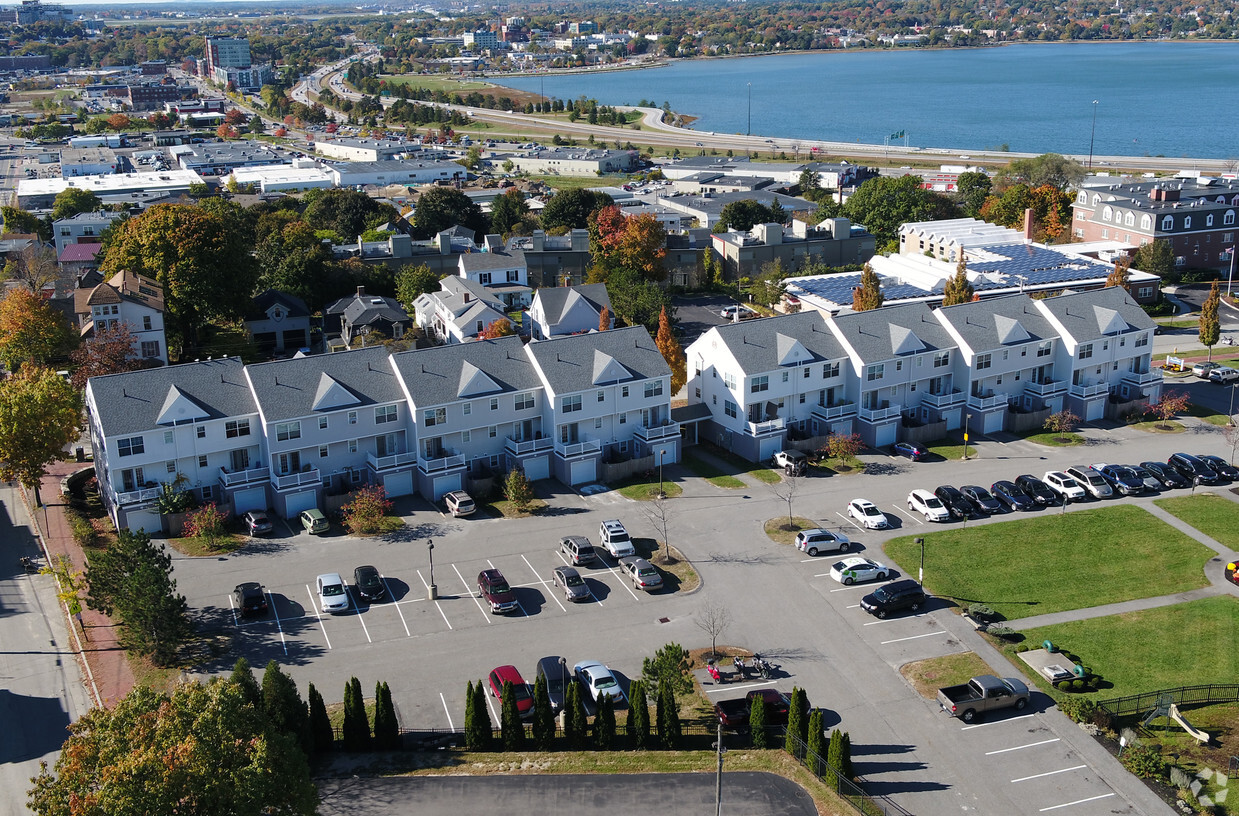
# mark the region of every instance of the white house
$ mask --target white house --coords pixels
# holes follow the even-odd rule
[[[605,283],[575,286],[539,288],[535,293],[528,314],[532,325],[531,332],[532,339],[547,339],[551,337],[599,330],[602,311],[606,309],[610,317],[607,328],[614,328],[614,317]]]
[[[499,235],[486,235],[484,243],[484,251],[459,254],[458,267],[458,276],[487,287],[508,309],[525,307],[530,303],[532,291],[528,284],[528,271],[523,250],[505,248]]]
[[[89,289],[79,289],[74,292],[74,308],[79,320],[79,332],[83,338],[92,336],[95,332],[121,324],[127,326],[134,341],[134,355],[144,360],[156,360],[164,364],[168,363],[164,318],[164,302],[162,286],[154,280],[129,271],[117,272],[105,282]]]
[[[443,344],[457,344],[476,339],[481,332],[494,321],[506,318],[503,304],[489,288],[468,279],[448,276],[440,280],[440,292],[422,293],[414,302],[416,324],[422,328],[428,338]]]

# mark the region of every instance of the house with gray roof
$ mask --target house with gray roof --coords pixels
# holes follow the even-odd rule
[[[464,253],[458,256],[458,277],[473,281],[489,288],[494,295],[509,309],[526,307],[530,302],[532,291],[528,284],[528,272],[523,250],[505,248],[500,237],[488,235],[484,241],[484,251]]]
[[[244,374],[254,394],[270,459],[270,475],[266,485],[268,506],[289,519],[306,509],[321,507],[324,492],[345,492],[367,483],[382,483],[390,497],[413,493],[413,469],[415,465],[407,405],[387,348],[379,346],[331,354],[301,357],[247,366]]]
[[[428,339],[437,344],[458,344],[476,339],[495,320],[507,319],[503,304],[490,288],[469,279],[449,276],[441,279],[439,292],[421,294],[414,301],[416,323],[424,332]]]
[[[636,326],[609,331],[574,335],[529,343],[525,349],[539,375],[549,407],[547,428],[551,430],[554,443],[552,475],[569,485],[584,484],[598,479],[598,462],[651,455],[664,464],[680,461],[680,427],[670,416],[670,369],[644,326]]]
[[[104,506],[116,527],[159,533],[162,521],[155,503],[163,484],[180,481],[203,502],[221,500],[224,487],[222,480],[226,473],[247,471],[260,486],[268,478],[263,464],[266,454],[258,408],[239,358],[226,358],[90,378],[84,392],[96,474]]]
[[[686,349],[689,372],[689,406],[706,405],[711,417],[700,424],[697,436],[754,461],[767,461],[791,439],[816,437],[832,433],[851,434],[857,413],[856,394],[851,390],[850,365],[845,348],[827,326],[825,315],[811,311],[712,327]]]
[[[555,287],[543,287],[536,292],[528,311],[532,326],[530,332],[533,339],[547,339],[551,337],[599,330],[602,311],[606,309],[610,317],[607,328],[614,328],[614,318],[608,293],[605,284],[598,283],[575,286]]]
[[[309,347],[311,335],[311,314],[307,305],[301,298],[272,289],[267,289],[255,297],[245,321],[246,338],[254,342],[260,354],[267,356],[279,355]]]
[[[546,405],[541,381],[518,336],[397,353],[391,360],[410,410],[415,445],[417,490],[435,502],[448,492],[464,488],[466,475],[480,478],[520,467],[531,481],[550,477],[552,448]]]
[[[353,296],[342,298],[328,305],[324,311],[325,319],[324,332],[329,335],[338,332],[338,339],[334,342],[329,339],[329,344],[334,350],[340,347],[351,348],[355,341],[364,346],[364,337],[373,331],[381,333],[386,338],[399,339],[412,327],[413,321],[403,307],[393,298],[366,294],[364,286],[358,286],[357,291]]]

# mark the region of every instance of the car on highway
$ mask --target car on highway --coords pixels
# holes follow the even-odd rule
[[[812,528],[798,532],[795,539],[795,545],[798,550],[814,556],[824,552],[840,552],[847,551],[851,545],[850,539],[846,535],[820,528]]]
[[[1091,465],[1091,469],[1100,475],[1111,487],[1115,491],[1123,495],[1137,495],[1143,493],[1145,488],[1143,479],[1126,466],[1106,463],[1096,463]]]
[[[232,594],[233,606],[242,617],[256,616],[266,614],[269,607],[264,587],[260,584],[255,582],[244,582],[236,586]]]
[[[968,517],[977,517],[981,515],[979,509],[958,489],[950,485],[942,485],[935,489],[934,494],[949,511],[953,518],[960,519]]]
[[[529,689],[516,667],[511,665],[505,665],[496,668],[490,672],[488,680],[493,696],[502,703],[502,695],[505,684],[510,683],[512,688],[512,695],[516,705],[519,716],[523,718],[531,716],[533,712],[534,701]]]
[[[553,569],[553,584],[561,588],[566,600],[573,602],[581,602],[590,599],[590,592],[584,580],[573,566],[560,565]]]
[[[444,495],[445,506],[452,517],[459,517],[473,514],[476,510],[476,506],[474,501],[468,493],[464,491],[451,491]]]
[[[806,472],[808,464],[808,457],[803,452],[796,450],[784,450],[776,453],[773,458],[773,465],[777,468],[782,469],[794,476],[801,476]]]
[[[907,503],[909,510],[922,514],[927,521],[942,522],[950,522],[952,515],[951,511],[933,493],[923,489],[915,489],[907,496]]]
[[[479,595],[489,607],[492,614],[506,614],[519,609],[515,594],[500,570],[491,568],[480,572],[477,578],[477,583]]]
[[[1171,455],[1166,463],[1190,483],[1211,485],[1218,484],[1221,480],[1211,467],[1197,457],[1190,454],[1180,452]]]
[[[1070,477],[1076,481],[1086,491],[1088,495],[1095,499],[1106,499],[1114,496],[1114,491],[1106,480],[1094,469],[1085,465],[1070,466],[1065,472]]]
[[[848,516],[853,519],[866,529],[887,529],[891,526],[888,517],[881,511],[872,502],[862,498],[851,500],[848,505]]]
[[[257,510],[253,510],[245,513],[242,517],[242,522],[250,536],[259,536],[271,533],[273,529],[273,525],[268,515],[265,511]]]
[[[885,580],[889,573],[889,568],[878,562],[859,556],[851,556],[833,564],[830,570],[830,577],[839,583],[849,586],[855,583],[861,583],[874,580]]]
[[[1043,506],[1054,505],[1059,499],[1059,495],[1042,480],[1030,474],[1025,474],[1017,477],[1015,483],[1035,504]]]
[[[865,611],[881,619],[886,618],[890,613],[906,609],[915,612],[926,602],[926,596],[922,586],[917,581],[910,579],[902,579],[876,588],[873,592],[862,597],[860,607]]]
[[[1208,379],[1211,371],[1221,367],[1221,364],[1213,361],[1202,361],[1193,365],[1191,371],[1194,376],[1203,379]]]
[[[1190,482],[1181,475],[1177,470],[1166,463],[1154,461],[1140,462],[1140,466],[1158,480],[1163,489],[1173,489],[1189,487]]]
[[[1003,508],[999,501],[994,497],[983,487],[976,485],[962,485],[960,490],[972,503],[980,508],[983,512],[991,514],[1001,512]]]
[[[1213,454],[1203,454],[1196,457],[1202,461],[1214,471],[1220,479],[1227,481],[1234,481],[1239,478],[1239,469],[1229,463],[1221,457]]]
[[[929,455],[928,449],[923,445],[913,442],[897,442],[892,445],[891,449],[892,455],[903,456],[913,461],[920,461]]]
[[[630,536],[625,527],[619,520],[612,519],[601,521],[599,530],[601,543],[604,549],[616,560],[637,555]]]
[[[386,593],[386,588],[378,569],[371,565],[365,565],[354,568],[354,584],[358,593],[362,599],[371,602],[381,600]]]
[[[611,670],[599,661],[582,661],[573,666],[573,675],[589,693],[591,699],[596,702],[605,694],[611,695],[614,701],[620,702],[625,699],[623,691]]]
[[[1059,471],[1049,471],[1044,474],[1043,481],[1049,488],[1057,493],[1060,498],[1071,501],[1082,501],[1089,495],[1082,486],[1066,473]]]
[[[1036,505],[1035,501],[1020,489],[1013,481],[1001,480],[991,485],[990,491],[994,498],[1007,509],[1011,511],[1023,511],[1032,510]]]
[[[1212,370],[1208,374],[1208,379],[1213,382],[1225,385],[1239,381],[1239,370],[1226,366],[1221,366]]]
[[[299,520],[304,530],[313,535],[317,535],[325,533],[330,529],[330,524],[324,514],[316,508],[304,510],[299,514]]]
[[[561,538],[560,545],[560,550],[568,559],[572,565],[579,566],[597,561],[597,555],[589,539],[584,536],[572,535]]]
[[[566,660],[559,656],[546,656],[539,659],[535,671],[535,685],[538,679],[545,679],[548,694],[553,711],[558,712],[563,709],[566,697],[568,684],[574,679],[568,670]]]
[[[328,573],[317,576],[316,581],[316,587],[321,611],[334,613],[347,610],[349,601],[344,582],[339,573]]]
[[[644,558],[634,557],[622,558],[619,564],[621,571],[630,581],[635,589],[650,592],[661,588],[663,584],[662,576],[657,569]]]

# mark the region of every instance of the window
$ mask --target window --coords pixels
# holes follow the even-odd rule
[[[300,421],[295,422],[276,424],[276,431],[277,441],[287,441],[301,438]]]
[[[1124,216],[1123,222],[1125,226],[1134,226],[1134,214],[1128,211]]]
[[[147,316],[143,316],[143,329],[146,331],[152,331],[152,321],[150,315],[145,315]]]
[[[202,439],[206,437],[206,431],[205,426],[196,426],[196,438]]]
[[[627,424],[627,413],[619,413],[619,424]],[[700,394],[697,395],[700,396]]]
[[[1223,224],[1227,226],[1234,225],[1235,221],[1235,213],[1233,210],[1229,210],[1223,214]]]
[[[933,367],[936,368],[949,366],[950,362],[950,351],[936,352],[933,359]]]
[[[347,445],[347,449],[349,453],[356,453],[358,449],[358,441],[355,439],[348,441]]]
[[[484,285],[490,285],[492,281],[492,273],[481,273],[479,277],[479,282]]]
[[[866,380],[870,381],[881,380],[884,376],[884,364],[869,365],[866,370]]]
[[[328,417],[322,415],[319,419],[319,429],[324,430],[328,429]]]
[[[803,370],[803,377],[805,378],[809,378],[810,376],[810,371],[811,371],[810,367],[805,367]]]
[[[629,397],[630,389],[629,391],[629,386],[625,385],[621,387],[621,397],[625,398]]]
[[[488,426],[488,438],[497,438],[497,426]]]
[[[497,410],[499,406],[499,402],[498,398],[491,398],[489,402],[489,407],[491,411]]]
[[[767,391],[769,387],[768,378],[767,374],[753,378],[751,384],[751,392],[755,393]]]
[[[1192,219],[1190,215],[1184,217],[1183,226],[1184,229],[1191,229]]]
[[[1137,297],[1143,299],[1152,297],[1153,291],[1153,287],[1140,287],[1137,291]]]
[[[175,461],[168,461],[165,465],[167,473],[176,473],[176,465]]]
[[[734,390],[736,387],[736,379],[734,374],[728,373],[724,373],[723,376],[724,386],[730,390]]]
[[[463,444],[467,444],[471,442],[471,431],[467,430],[461,432],[461,440]]]
[[[250,435],[250,428],[249,419],[244,420],[228,421],[225,424],[226,438],[235,438]],[[321,421],[320,427],[326,427]],[[325,417],[321,419],[325,422]]]
[[[1139,348],[1148,346],[1149,342],[1149,336],[1146,334],[1142,334],[1136,338],[1134,343],[1134,347]]]
[[[117,443],[118,455],[122,457],[133,455],[138,455],[144,453],[144,440],[142,436],[119,439]]]
[[[398,415],[398,406],[394,405],[388,405],[375,408],[375,424],[383,424],[397,421]]]
[[[1140,226],[1141,229],[1147,231],[1152,229],[1152,217],[1148,214],[1144,214],[1141,219]]]
[[[594,421],[594,426],[595,430],[601,430],[603,423],[601,417],[596,417]]]
[[[202,497],[204,501],[210,501],[213,497],[213,486],[208,485],[201,488]]]
[[[1214,215],[1209,213],[1206,217],[1206,221],[1205,226],[1208,227],[1213,227]]]
[[[462,412],[465,417],[471,415],[471,403],[464,403],[462,407]]]
[[[1108,205],[1103,208],[1102,216],[1103,220],[1108,222],[1112,220],[1112,216],[1113,212],[1111,207]]]
[[[329,447],[326,445],[321,445],[319,448],[319,454],[320,458],[327,458],[329,453]]]
[[[174,440],[174,431],[165,431],[164,436],[164,444],[173,444]]]
[[[347,417],[347,421],[349,425],[353,425],[357,424],[358,416],[357,411],[349,411]]]
[[[204,469],[208,467],[208,459],[207,455],[200,455],[198,458],[198,468]]]
[[[1173,217],[1169,215],[1163,216],[1161,227],[1162,231],[1169,231],[1173,230]]]
[[[990,368],[992,364],[992,356],[988,352],[987,354],[977,355],[975,365],[975,370],[982,370]]]
[[[561,402],[561,409],[563,413],[570,413],[582,410],[582,403],[580,395],[575,395],[570,397],[564,397]]]
[[[1091,358],[1093,354],[1093,345],[1091,344],[1080,345],[1078,353],[1078,359],[1082,360]]]
[[[649,398],[663,395],[663,384],[661,380],[655,380],[644,383],[644,397]]]
[[[895,370],[898,372],[902,370],[902,360],[897,360],[895,366]]]
[[[725,401],[724,404],[725,413],[728,417],[735,418],[737,417],[737,408],[736,404],[730,401]]]
[[[1043,341],[1038,346],[1036,355],[1039,359],[1041,357],[1050,356],[1052,352],[1052,341]]]
[[[831,378],[839,376],[840,370],[840,365],[837,363],[828,363],[823,365],[822,370],[822,374],[823,378]]]
[[[601,403],[605,401],[605,393],[602,389],[596,392],[596,398],[597,402]]]
[[[800,393],[802,394],[799,394],[799,402],[800,404],[804,404],[806,400],[806,396],[804,393]]]
[[[786,384],[789,380],[789,372],[783,370],[782,375],[782,382]]]
[[[1003,350],[1003,360],[1005,361],[1009,359],[1009,350]]]
[[[519,276],[518,271],[514,270],[508,270],[506,274],[506,278],[508,283],[514,283],[519,281]]]
[[[535,404],[534,394],[530,392],[519,394],[515,396],[515,410],[523,410],[532,409]]]
[[[424,419],[423,424],[427,427],[432,427],[438,425],[446,424],[446,408],[437,408],[435,409],[428,409],[424,411]]]

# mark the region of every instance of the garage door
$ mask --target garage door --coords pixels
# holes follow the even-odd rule
[[[582,461],[572,462],[570,473],[571,485],[577,485],[591,482],[596,479],[596,459],[587,459]]]
[[[549,457],[544,456],[530,458],[524,462],[525,475],[529,481],[535,481],[549,478]]]
[[[413,492],[413,475],[411,471],[405,471],[407,472],[391,474],[384,476],[383,483],[385,492],[388,497],[393,497],[409,495]]]
[[[162,532],[162,523],[160,515],[156,510],[138,510],[130,511],[126,516],[126,524],[128,529],[133,532],[143,530],[149,534],[157,534]]]
[[[257,487],[238,491],[233,497],[235,515],[241,515],[252,510],[267,510],[267,501],[265,488]]]
[[[896,440],[897,425],[891,423],[879,427],[875,429],[875,438],[874,447],[884,447],[893,444]]]
[[[782,449],[783,441],[781,437],[774,437],[763,439],[759,441],[759,462],[765,462],[771,460],[776,453]]]
[[[1002,430],[1003,423],[1005,415],[1004,412],[999,412],[995,411],[986,415],[984,423],[983,432],[987,434],[997,432]]]
[[[317,503],[315,491],[307,491],[299,493],[292,494],[287,497],[286,501],[285,518],[291,519],[304,510],[315,508]]]
[[[447,493],[456,490],[462,489],[462,474],[459,473],[451,475],[437,477],[433,483],[433,494],[432,501],[437,502]]]
[[[1091,400],[1086,404],[1085,421],[1093,421],[1103,419],[1105,408],[1105,400]]]

